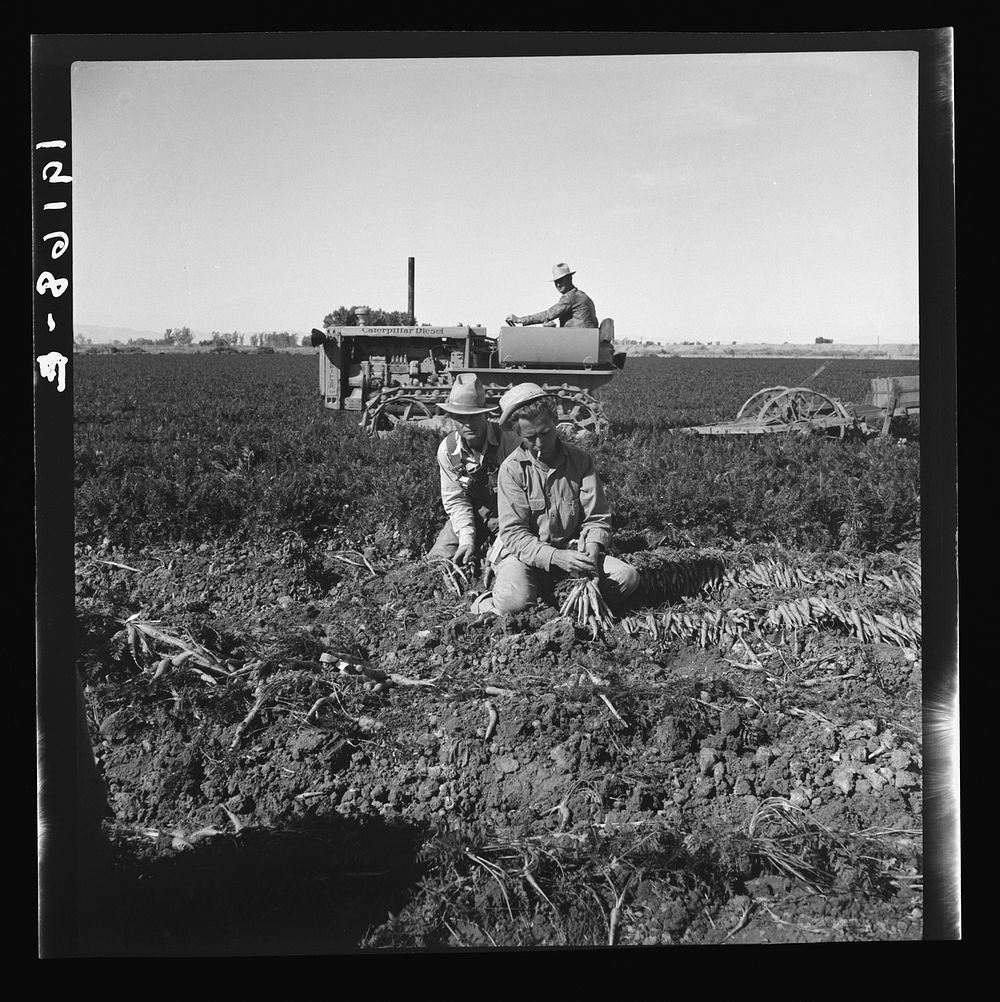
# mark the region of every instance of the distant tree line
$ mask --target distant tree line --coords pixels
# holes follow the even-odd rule
[[[361,305],[357,305],[350,307],[340,306],[324,317],[323,325],[337,327],[358,325],[357,310],[367,309],[369,314],[368,326],[412,326],[413,322],[406,311],[387,311],[380,308],[371,308]]]
[[[129,339],[126,343],[133,346],[154,345],[191,345],[193,340],[193,334],[188,326],[177,328],[167,328],[161,339],[139,338]]]
[[[210,337],[199,341],[198,345],[203,346],[221,347],[228,346],[232,347],[245,344],[245,335],[237,331],[226,333],[213,331]]]
[[[264,331],[248,333],[235,330],[230,332],[213,331],[210,337],[196,341],[198,346],[221,349],[242,346],[277,349],[299,346],[310,346],[310,334],[298,335],[289,331]],[[166,328],[163,337],[158,339],[141,337],[129,339],[126,344],[133,347],[154,346],[186,346],[195,344],[192,329],[187,326]],[[398,311],[370,310],[369,324],[396,326],[408,324],[407,314]],[[336,326],[350,326],[358,324],[355,310],[363,307],[342,307],[325,317],[324,323]],[[79,346],[89,346],[93,344],[92,339],[76,334],[74,341]]]
[[[213,331],[209,338],[198,340],[197,346],[218,348],[242,346],[282,348],[309,344],[309,335],[300,336],[288,331],[263,331],[249,334],[236,330],[229,332]],[[194,343],[192,331],[188,326],[176,328],[167,328],[161,339],[139,338],[129,339],[126,344],[136,346],[178,346],[190,345]],[[79,344],[90,344],[89,339],[78,338]]]

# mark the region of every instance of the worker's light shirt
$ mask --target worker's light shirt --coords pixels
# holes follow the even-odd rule
[[[503,431],[496,421],[487,421],[486,438],[482,450],[478,451],[469,446],[457,431],[450,432],[440,443],[437,453],[442,504],[461,545],[475,543],[475,512],[486,520],[496,511],[495,482],[496,470],[503,459],[520,440]]]
[[[599,327],[594,303],[587,294],[574,287],[562,295],[557,303],[545,311],[520,318],[521,323],[527,325],[543,323],[558,319],[561,327],[572,327],[595,328]]]
[[[554,467],[547,467],[522,445],[515,449],[500,466],[497,483],[499,525],[498,546],[492,555],[494,560],[505,554],[516,555],[523,563],[548,571],[555,549],[565,549],[577,538],[584,544],[599,543],[606,550],[611,534],[611,516],[602,485],[591,456],[581,449],[560,440],[560,452]]]

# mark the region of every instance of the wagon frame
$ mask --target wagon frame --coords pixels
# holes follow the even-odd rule
[[[809,387],[772,386],[761,389],[746,400],[733,420],[678,429],[687,433],[702,435],[765,435],[798,433],[805,435],[818,434],[842,439],[850,435],[888,435],[893,418],[919,417],[919,376],[873,378],[864,403],[860,404],[847,403]]]

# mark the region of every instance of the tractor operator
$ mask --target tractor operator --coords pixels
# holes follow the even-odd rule
[[[611,513],[591,455],[558,438],[556,404],[541,386],[524,382],[507,391],[501,399],[500,425],[516,432],[520,443],[501,464],[497,478],[499,530],[497,539],[489,553],[495,576],[489,604],[480,603],[477,610],[509,614],[524,610],[543,594],[550,595],[555,582],[565,577],[594,576],[609,605],[619,604],[639,588],[639,573],[630,565],[606,553],[611,536]]]
[[[441,499],[448,518],[428,556],[432,558],[442,557],[464,564],[485,553],[497,530],[496,475],[501,462],[519,444],[520,439],[486,416],[497,409],[487,405],[485,388],[474,373],[458,373],[446,401],[438,405],[457,427],[446,435],[437,450]]]
[[[557,318],[561,327],[599,328],[595,305],[588,295],[574,286],[572,276],[576,273],[565,263],[558,263],[552,267],[553,282],[561,295],[558,302],[543,312],[522,316],[511,314],[506,318],[507,323],[528,325],[541,323],[546,326],[555,326],[554,322]]]

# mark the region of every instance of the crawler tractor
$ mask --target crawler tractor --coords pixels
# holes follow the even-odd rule
[[[320,389],[326,408],[359,412],[360,425],[372,436],[385,436],[402,422],[417,422],[433,428],[443,424],[436,405],[446,401],[456,374],[474,372],[485,387],[488,402],[494,405],[505,391],[519,382],[539,383],[557,399],[560,424],[573,433],[605,434],[609,423],[595,392],[624,366],[625,353],[615,354],[613,320],[605,319],[598,328],[570,328],[502,326],[494,338],[483,327],[390,326],[314,327],[310,343],[319,348]]]

